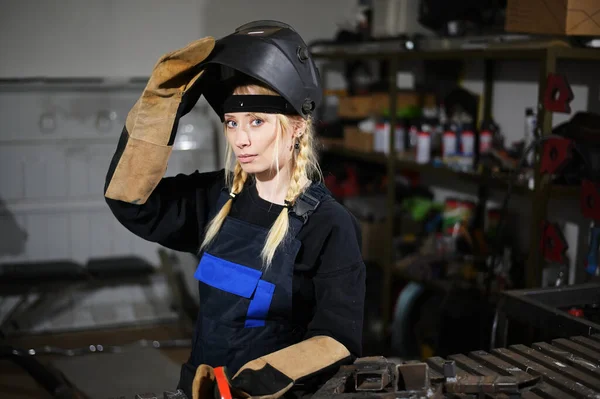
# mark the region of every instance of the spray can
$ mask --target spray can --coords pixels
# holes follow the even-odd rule
[[[467,129],[462,132],[461,139],[461,152],[462,156],[472,158],[475,152],[475,135],[473,131],[469,129]]]
[[[449,129],[444,132],[443,137],[443,142],[442,144],[443,150],[442,154],[444,160],[455,155],[457,147],[457,137],[455,132]]]
[[[388,139],[389,133],[389,123],[385,120],[380,120],[375,124],[374,139],[374,151],[376,152],[387,153],[389,148],[389,143]]]
[[[462,168],[467,171],[472,169],[474,165],[475,161],[476,138],[474,130],[469,126],[465,126],[465,130],[462,131],[461,138],[461,150]]]
[[[405,152],[406,150],[406,130],[405,125],[401,123],[396,125],[395,132],[395,143],[396,151],[399,152]]]
[[[375,127],[375,131],[374,150],[377,152],[389,153],[389,146],[390,124],[388,120],[382,120],[377,123]],[[394,131],[395,135],[395,151],[399,152],[403,152],[406,150],[405,141],[405,127],[401,124],[397,124]]]
[[[479,153],[481,154],[485,154],[489,152],[489,151],[492,147],[493,137],[493,133],[489,130],[485,129],[487,130],[482,130],[480,133],[480,142]]]
[[[420,164],[426,164],[430,162],[431,154],[431,134],[430,129],[424,124],[418,133],[417,138],[417,147],[416,162]]]

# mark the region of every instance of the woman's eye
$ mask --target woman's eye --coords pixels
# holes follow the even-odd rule
[[[252,126],[259,126],[263,124],[264,122],[264,121],[260,119],[256,119],[252,121]]]
[[[226,126],[229,128],[233,128],[237,127],[237,123],[235,121],[231,120],[230,120],[226,122]]]

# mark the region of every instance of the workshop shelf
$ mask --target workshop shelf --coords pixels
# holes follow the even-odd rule
[[[395,161],[398,170],[410,170],[432,174],[441,178],[446,178],[457,179],[480,185],[485,184],[490,188],[501,190],[506,190],[509,186],[512,176],[508,173],[484,173],[457,171],[442,165],[438,166],[430,163],[426,164],[419,164],[398,154]],[[321,152],[337,155],[348,159],[371,163],[384,166],[387,162],[388,155],[384,153],[359,151],[346,148],[340,144],[321,143],[320,148]],[[550,198],[557,199],[578,199],[580,194],[580,185],[562,185],[552,184],[549,191]],[[532,195],[535,191],[530,188],[527,182],[517,182],[513,184],[513,193],[521,195]]]
[[[552,133],[552,112],[543,107],[547,76],[556,72],[559,61],[600,62],[600,51],[596,49],[572,47],[566,39],[549,37],[503,40],[477,38],[470,41],[464,38],[427,38],[414,41],[405,38],[381,41],[338,44],[324,43],[315,43],[310,46],[311,55],[322,63],[325,70],[330,62],[365,60],[388,62],[388,79],[389,109],[396,109],[398,89],[396,83],[400,63],[407,61],[440,61],[447,60],[467,62],[476,60],[484,62],[482,108],[482,120],[491,120],[493,92],[495,76],[494,69],[497,60],[523,60],[535,62],[539,66],[537,124],[543,136]],[[541,286],[543,262],[539,245],[542,233],[539,227],[547,217],[548,201],[555,198],[578,199],[580,191],[579,186],[564,186],[548,184],[549,179],[544,179],[536,167],[531,186],[526,182],[516,181],[512,182],[512,192],[526,197],[531,204],[531,231],[525,271],[525,286],[530,288]],[[512,175],[490,173],[460,172],[447,167],[430,164],[418,164],[397,154],[390,156],[380,153],[362,152],[345,148],[341,144],[321,144],[321,152],[384,166],[388,176],[395,176],[399,170],[412,170],[434,175],[438,177],[471,182],[482,188],[505,190],[511,185]],[[388,226],[383,236],[385,243],[384,257],[390,260],[382,266],[384,273],[383,283],[381,290],[383,325],[387,328],[391,311],[392,278],[395,274],[392,258],[394,234],[394,212],[388,212]],[[395,179],[388,179],[387,192],[387,209],[394,209],[396,202]],[[394,135],[389,135],[389,148],[396,148]],[[396,124],[396,115],[391,113],[389,123],[392,127]]]
[[[549,52],[553,52],[553,57],[557,59],[584,61],[600,61],[600,51],[590,48],[575,48],[560,40],[550,41],[539,41],[511,43],[481,43],[478,48],[476,43],[468,44],[468,47],[441,49],[445,46],[452,47],[442,41],[435,44],[436,49],[429,49],[426,42],[422,48],[416,47],[412,50],[406,49],[405,41],[395,42],[372,42],[349,44],[329,44],[313,46],[311,52],[314,58],[319,59],[343,60],[368,57],[374,60],[382,60],[396,58],[403,60],[469,60],[542,60],[546,58]]]

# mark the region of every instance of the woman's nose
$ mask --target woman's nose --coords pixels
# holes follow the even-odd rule
[[[238,128],[236,134],[235,141],[235,145],[240,148],[246,147],[246,146],[250,145],[250,143],[249,136],[245,130],[246,129]]]

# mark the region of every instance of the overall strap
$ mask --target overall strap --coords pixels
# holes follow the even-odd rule
[[[289,213],[290,219],[290,230],[291,236],[295,237],[299,232],[310,216],[317,209],[320,204],[331,197],[331,194],[322,182],[311,184],[296,200]]]
[[[220,192],[217,201],[216,206],[213,212],[212,213],[211,218],[218,213],[225,204],[230,198],[229,191],[228,187],[223,187]]]

